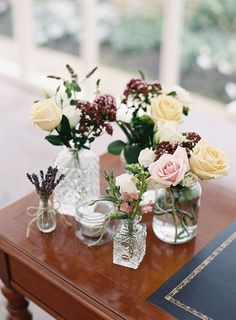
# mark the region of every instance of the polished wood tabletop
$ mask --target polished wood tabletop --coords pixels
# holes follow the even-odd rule
[[[217,181],[209,181],[202,184],[203,190],[201,206],[199,217],[199,229],[196,238],[185,244],[179,245],[172,245],[162,242],[156,238],[152,230],[152,218],[149,214],[143,218],[148,230],[146,254],[139,268],[135,270],[112,264],[112,242],[104,246],[88,248],[75,237],[73,228],[64,223],[62,216],[58,215],[57,228],[52,234],[41,234],[34,225],[31,231],[30,240],[26,238],[27,225],[31,218],[26,213],[26,207],[37,205],[39,200],[37,195],[33,193],[0,211],[0,276],[4,283],[3,293],[8,299],[9,320],[31,319],[24,296],[33,301],[51,314],[57,319],[78,320],[111,319],[156,320],[175,319],[166,312],[146,301],[147,297],[173,275],[213,238],[236,218],[236,200],[235,193],[218,186]],[[101,177],[104,169],[113,171],[117,174],[123,173],[123,167],[118,157],[107,154],[101,157]],[[103,192],[106,185],[104,179],[100,179]]]

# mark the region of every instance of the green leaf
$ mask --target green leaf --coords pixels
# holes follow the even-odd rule
[[[138,158],[140,153],[142,149],[143,148],[139,145],[132,145],[127,144],[124,149],[124,156],[128,164],[137,163],[138,163]]]
[[[72,97],[72,92],[70,86],[67,86],[65,91],[69,99]]]
[[[65,115],[62,116],[61,125],[60,132],[60,136],[67,140],[71,139],[71,130],[70,126],[69,121]]]
[[[93,73],[99,68],[97,67],[93,68],[86,76],[86,78],[88,78],[93,75]]]
[[[183,108],[183,114],[186,116],[188,116],[189,111],[189,107],[185,106]]]
[[[56,79],[57,80],[61,80],[61,77],[58,76],[48,75],[47,78]]]
[[[145,80],[145,76],[143,71],[142,70],[138,70],[138,72],[140,75],[142,80]]]
[[[81,89],[78,83],[76,82],[72,82],[71,85],[71,89],[75,91],[76,92],[80,92],[81,90]]]
[[[51,98],[51,96],[49,92],[45,90],[43,92],[45,98],[47,99]]]
[[[124,142],[120,140],[117,140],[109,144],[108,148],[108,152],[112,154],[117,155],[121,154],[122,151],[126,145],[126,143],[124,143]]]
[[[96,87],[99,88],[101,80],[102,79],[98,79],[96,82]]]
[[[166,95],[170,96],[175,97],[177,96],[177,95],[176,91],[172,91]]]
[[[72,99],[70,102],[70,106],[71,105],[75,106],[77,104],[77,100]]]
[[[59,135],[49,135],[44,138],[49,142],[54,145],[63,145],[63,143]]]

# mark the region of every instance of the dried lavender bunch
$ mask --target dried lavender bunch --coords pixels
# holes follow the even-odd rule
[[[52,193],[57,185],[64,179],[65,175],[61,174],[56,180],[56,176],[58,172],[58,168],[49,166],[46,173],[45,173],[41,170],[40,169],[40,174],[38,175],[34,173],[30,174],[28,173],[26,174],[31,183],[35,186],[36,191],[44,202],[47,202]]]

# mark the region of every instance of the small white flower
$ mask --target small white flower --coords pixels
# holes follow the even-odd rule
[[[165,89],[169,92],[167,93],[174,92],[172,91],[176,92],[176,98],[185,106],[189,106],[191,103],[191,98],[189,92],[187,91],[183,88],[177,85],[175,85],[171,87],[167,89]]]
[[[184,187],[190,188],[191,187],[198,181],[198,176],[191,172],[187,172],[189,173],[186,173],[183,179],[180,184]]]
[[[79,123],[81,115],[81,110],[78,109],[74,106],[69,105],[63,108],[63,114],[67,117],[68,121],[69,119],[70,127],[73,128]]]
[[[115,179],[116,186],[119,186],[120,188],[121,193],[127,192],[128,193],[133,193],[137,192],[137,188],[136,188],[134,176],[126,173],[125,173],[118,176]]]
[[[175,122],[169,121],[164,122],[158,121],[156,125],[157,128],[155,133],[154,138],[155,143],[160,143],[164,141],[175,142],[181,142],[185,141],[186,138],[177,130],[177,126]]]
[[[132,110],[128,108],[126,107],[128,106],[122,105],[117,109],[117,120],[124,122],[130,123],[129,122],[131,121],[132,117],[133,110]]]
[[[152,149],[146,148],[140,152],[138,159],[139,163],[145,167],[147,167],[152,163],[154,162],[156,156],[154,151]]]

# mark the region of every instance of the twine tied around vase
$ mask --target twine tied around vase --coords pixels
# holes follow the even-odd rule
[[[90,247],[97,245],[100,242],[104,235],[106,226],[111,220],[111,216],[108,216],[104,221],[101,227],[98,231],[99,232],[101,232],[101,234],[99,238],[97,240],[90,244],[87,245]]]
[[[27,208],[27,214],[32,217],[32,219],[28,224],[26,234],[27,239],[29,239],[30,232],[32,224],[39,218],[44,214],[45,210],[45,208],[41,208],[32,206]],[[57,210],[59,209],[61,204],[57,201],[58,202],[54,202],[54,206],[55,207],[51,208],[46,209],[50,211],[52,210],[55,210],[55,214],[57,214]],[[63,219],[67,226],[71,227],[72,225],[72,223],[68,221],[64,215],[63,214]]]

